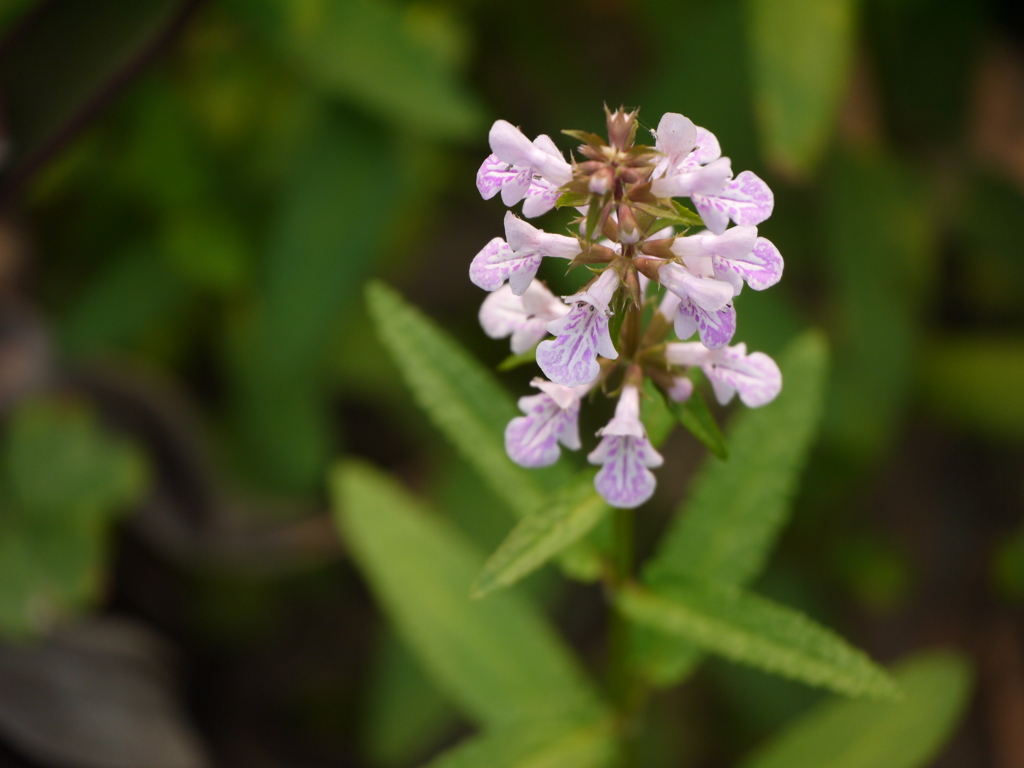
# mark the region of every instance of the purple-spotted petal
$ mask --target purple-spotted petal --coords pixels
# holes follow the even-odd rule
[[[760,407],[774,400],[781,390],[782,384],[781,372],[776,363],[767,354],[756,352],[747,355],[745,344],[740,343],[734,347],[716,352],[712,360],[705,363],[702,367],[711,382],[718,401],[724,405],[738,392],[742,402],[749,407]]]
[[[659,276],[662,286],[685,301],[690,301],[708,311],[715,311],[720,309],[730,301],[733,295],[733,288],[728,282],[698,276],[682,265],[674,263],[667,263],[659,268]]]
[[[560,193],[555,185],[543,179],[534,179],[528,188],[522,210],[524,216],[528,218],[534,218],[551,210],[555,205]]]
[[[502,161],[496,155],[492,154],[485,159],[477,173],[476,181],[477,187],[483,199],[488,200],[494,197],[508,180],[516,175],[522,170]]]
[[[782,256],[774,244],[760,236],[755,242],[753,249],[743,257],[726,259],[716,256],[714,261],[715,275],[719,275],[720,270],[731,272],[743,278],[752,289],[761,291],[779,282],[782,276],[784,264]]]
[[[744,171],[713,196],[702,194],[694,195],[692,199],[707,227],[718,235],[724,232],[729,218],[739,225],[758,225],[771,215],[774,204],[774,196],[767,184],[752,172]]]
[[[504,205],[510,206],[514,205],[523,199],[526,195],[530,186],[532,179],[529,169],[524,169],[505,180],[501,187],[501,198]]]
[[[480,309],[479,320],[485,333],[492,338],[502,338],[511,336],[511,351],[515,354],[523,353],[534,346],[547,335],[547,323],[568,313],[568,308],[560,301],[539,281],[534,280],[522,296],[516,296],[507,284],[487,296]]]
[[[524,293],[532,281],[540,265],[542,258],[539,254],[528,254],[519,258],[502,238],[494,238],[475,256],[470,266],[469,272],[472,282],[485,290],[494,291],[500,288],[504,282],[508,280],[513,293],[517,295]]]
[[[573,387],[588,384],[596,378],[600,370],[598,353],[613,359],[618,356],[610,339],[608,321],[604,313],[586,302],[577,302],[564,317],[549,323],[548,330],[558,338],[541,342],[537,350],[537,363],[546,376],[553,381],[564,386]]]
[[[568,447],[579,446],[578,431],[579,399],[574,399],[563,409],[547,391],[537,395],[520,398],[518,405],[525,415],[511,420],[506,428],[505,435],[506,451],[512,460],[524,467],[536,467],[547,466],[557,461],[560,455],[559,440]]]
[[[631,509],[640,506],[652,496],[656,486],[656,479],[648,467],[660,466],[662,458],[650,445],[646,437],[640,438],[631,436],[605,435],[598,446],[587,458],[592,463],[599,463],[603,465],[595,477],[595,489],[611,505],[618,508]]]
[[[725,346],[731,341],[736,329],[736,313],[732,304],[728,304],[716,311],[708,311],[691,301],[685,299],[680,305],[677,316],[688,318],[690,325],[685,325],[684,329],[695,327],[703,344],[710,349],[717,349]],[[680,324],[677,319],[676,330],[680,339],[689,338],[679,335]]]
[[[696,126],[695,148],[683,161],[681,170],[684,170],[713,162],[721,157],[720,145],[715,135],[705,128]]]

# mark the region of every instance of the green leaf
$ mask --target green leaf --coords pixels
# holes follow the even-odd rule
[[[556,208],[569,207],[581,207],[590,204],[590,195],[579,193],[567,192],[560,195],[556,202]]]
[[[852,0],[747,0],[747,20],[751,54],[750,64],[754,90],[755,115],[759,125],[762,150],[767,161],[781,171],[794,176],[807,175],[817,167],[827,146],[847,84],[854,44],[856,3]]]
[[[459,721],[458,714],[425,676],[418,662],[394,634],[388,631],[381,640],[368,680],[368,694],[364,711],[363,745],[368,761],[375,766],[408,765],[438,745]]]
[[[522,365],[535,362],[536,358],[536,345],[525,352],[517,354],[513,354],[504,359],[497,367],[498,372],[503,372],[514,369]]]
[[[612,763],[618,752],[611,722],[606,719],[582,726],[567,723],[538,721],[522,726],[494,730],[467,740],[429,763],[427,768],[601,768]]]
[[[332,447],[330,408],[324,360],[344,309],[357,299],[360,286],[376,262],[381,227],[392,213],[378,202],[389,193],[392,176],[397,173],[394,149],[388,142],[369,154],[364,147],[382,143],[376,129],[339,114],[325,120],[287,181],[269,223],[268,241],[263,261],[257,314],[235,339],[232,352],[235,416],[241,450],[248,460],[255,478],[276,490],[291,493],[310,493],[321,481]],[[351,194],[357,185],[361,194]]]
[[[676,226],[689,227],[703,225],[702,220],[699,216],[673,201],[673,207],[666,207],[643,203],[632,203],[634,207],[654,217],[658,221]]]
[[[598,149],[607,146],[606,141],[600,136],[591,132],[579,130],[563,129],[561,133]]]
[[[499,588],[510,586],[534,571],[567,547],[583,538],[610,512],[610,508],[596,492],[593,483],[594,472],[585,472],[581,477],[567,485],[557,493],[549,504],[522,519],[488,560],[472,588],[472,597],[481,597]]]
[[[272,45],[292,60],[313,84],[327,92],[351,100],[378,117],[417,134],[446,139],[472,138],[483,123],[484,115],[480,103],[451,68],[460,57],[438,50],[421,37],[422,21],[415,10],[406,10],[401,4],[384,0],[309,0],[300,4],[283,0],[237,0],[231,3],[232,10],[249,20]],[[432,23],[444,25],[440,36],[450,41],[461,34],[445,17],[435,17]]]
[[[849,695],[891,699],[898,697],[898,689],[886,672],[838,636],[800,613],[733,586],[693,580],[660,583],[656,592],[629,585],[616,597],[616,607],[634,622],[683,639],[706,651],[779,675]]]
[[[658,551],[644,568],[643,581],[654,589],[663,581],[685,576],[727,584],[746,585],[760,573],[780,530],[788,518],[800,475],[808,455],[822,410],[827,354],[825,339],[811,331],[795,339],[779,359],[784,381],[782,392],[773,404],[739,413],[728,433],[729,462],[710,458],[692,484],[688,498],[659,545]],[[700,656],[687,644],[648,636],[637,638],[637,660],[650,678],[665,686],[678,681]]]
[[[77,402],[54,400],[24,400],[10,417],[0,460],[0,500],[5,512],[0,518],[0,634],[22,638],[48,631],[55,623],[82,612],[99,598],[106,561],[106,541],[110,523],[123,507],[141,494],[146,480],[146,468],[141,456],[132,445],[103,433],[93,412]]]
[[[740,764],[740,768],[898,768],[920,768],[932,764],[958,723],[970,699],[972,673],[968,661],[957,655],[933,652],[912,657],[894,669],[895,679],[903,694],[901,701],[892,704],[866,701],[832,700],[814,708]]]
[[[519,413],[511,399],[490,373],[429,319],[384,284],[372,282],[366,288],[368,305],[379,334],[419,404],[465,460],[477,470],[497,497],[503,500],[512,512],[521,518],[539,508],[545,502],[545,492],[557,489],[569,478],[562,466],[528,471],[514,464],[505,453],[504,436],[505,425]]]
[[[682,425],[701,442],[710,449],[715,456],[724,461],[728,459],[728,448],[725,438],[700,392],[695,390],[685,402],[678,403],[665,396],[664,401],[669,410]]]
[[[559,717],[586,724],[603,716],[604,706],[569,651],[534,607],[519,594],[508,591],[481,602],[469,601],[466,592],[484,559],[444,521],[426,514],[416,501],[398,487],[393,479],[365,465],[348,462],[337,467],[331,478],[336,519],[355,560],[385,612],[441,690],[473,720],[490,725],[519,722],[532,718]]]

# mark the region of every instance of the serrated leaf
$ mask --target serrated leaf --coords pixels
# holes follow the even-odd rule
[[[824,154],[846,88],[855,39],[855,2],[851,0],[749,0],[746,4],[755,110],[763,153],[767,161],[783,172],[799,176],[813,171]]]
[[[968,662],[957,654],[932,652],[910,658],[894,669],[894,677],[904,696],[898,703],[839,700],[828,701],[816,707],[796,721],[741,763],[740,768],[903,768],[921,768],[932,763],[943,745],[952,734],[969,701],[972,675]]]
[[[729,462],[709,459],[691,486],[690,494],[644,570],[643,581],[654,589],[662,581],[683,576],[745,586],[761,571],[779,532],[789,515],[794,494],[820,419],[824,395],[827,349],[823,336],[810,331],[797,338],[779,359],[785,385],[775,403],[738,414],[728,434]],[[664,686],[678,681],[699,659],[699,652],[687,644],[642,632],[635,638],[636,660],[651,680]]]
[[[848,695],[887,699],[899,697],[898,688],[884,670],[874,664],[866,655],[850,646],[840,637],[798,612],[733,586],[693,580],[662,581],[655,592],[636,586],[626,586],[616,598],[616,607],[634,622],[683,639],[701,649],[769,672]]]
[[[590,195],[572,192],[565,192],[556,201],[556,208],[569,207],[580,207],[588,205],[590,201]]]
[[[505,453],[503,434],[507,423],[519,414],[511,399],[490,373],[429,319],[384,284],[372,282],[366,288],[369,309],[383,343],[390,353],[418,403],[465,460],[478,472],[498,498],[502,499],[513,513],[521,517],[539,508],[545,500],[545,492],[558,489],[569,476],[563,467],[528,471],[514,464]]]
[[[612,763],[618,753],[611,722],[604,720],[581,727],[574,727],[557,723],[536,722],[526,726],[491,731],[468,740],[431,761],[425,768],[601,768]]]
[[[483,557],[443,520],[429,515],[387,475],[358,462],[340,464],[331,475],[335,519],[356,562],[385,612],[438,686],[464,713],[481,724],[498,725],[549,717],[584,723],[601,718],[605,708],[574,658],[534,606],[517,593],[508,591],[480,603],[468,600],[466,590],[482,564]]]
[[[583,538],[610,512],[610,508],[593,488],[593,472],[588,472],[568,484],[556,494],[549,504],[522,519],[488,560],[472,588],[472,597],[481,597],[502,587],[510,586],[534,571],[567,547]]]

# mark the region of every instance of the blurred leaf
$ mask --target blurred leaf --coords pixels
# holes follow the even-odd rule
[[[828,701],[802,717],[740,764],[740,768],[911,768],[930,765],[954,730],[969,701],[972,674],[968,663],[961,656],[945,653],[929,653],[915,656],[899,665],[893,673],[904,697],[897,703],[839,700]]]
[[[724,436],[709,409],[702,395],[696,389],[699,379],[692,371],[690,375],[694,381],[695,389],[691,396],[683,403],[676,402],[661,394],[661,398],[669,411],[675,418],[682,425],[717,457],[724,461],[728,459],[728,447]]]
[[[779,360],[785,385],[775,403],[738,414],[728,434],[731,458],[727,463],[710,458],[690,487],[689,496],[663,538],[654,557],[644,566],[643,581],[655,590],[662,582],[680,577],[692,577],[741,586],[748,584],[762,569],[779,532],[789,516],[798,481],[814,437],[822,408],[828,351],[823,336],[809,331],[792,342]],[[637,638],[637,661],[652,680],[664,686],[678,681],[700,656],[689,645],[641,633]]]
[[[588,471],[559,490],[549,504],[521,519],[501,545],[490,557],[472,587],[472,596],[480,598],[497,589],[514,584],[538,568],[567,547],[583,538],[610,512],[610,508],[596,492],[593,483],[593,472]]]
[[[558,466],[538,471],[528,471],[514,464],[504,450],[504,433],[507,423],[519,413],[510,398],[489,372],[419,310],[405,302],[399,294],[381,283],[370,283],[367,288],[367,302],[379,334],[419,404],[465,460],[479,472],[496,496],[504,501],[517,516],[523,517],[539,508],[544,503],[544,492],[560,488],[569,474]]]
[[[0,60],[0,90],[4,95],[4,113],[13,151],[8,175],[19,175],[78,118],[100,99],[116,78],[121,77],[172,23],[185,3],[174,0],[113,0],[100,4],[81,3],[76,0],[57,0],[43,4],[19,29],[18,34],[7,39]]]
[[[364,465],[346,462],[334,470],[332,485],[338,524],[353,555],[381,605],[442,691],[475,721],[492,725],[513,723],[531,718],[560,717],[583,723],[600,718],[605,708],[567,649],[537,611],[521,595],[506,591],[480,603],[468,600],[467,591],[483,559],[443,521],[425,514],[416,501],[396,487],[395,480]]]
[[[1024,526],[997,543],[992,564],[992,574],[993,585],[1000,595],[1006,599],[1019,602],[1024,599]]]
[[[105,561],[105,541],[109,522],[122,507],[142,492],[146,474],[142,459],[132,446],[104,434],[92,412],[77,404],[55,401],[26,401],[10,416],[0,468],[0,502],[5,512],[0,518],[0,633],[20,637],[47,631],[57,620],[85,609],[97,597]]]
[[[525,352],[517,354],[512,354],[505,358],[496,368],[500,372],[504,372],[518,367],[522,365],[535,362],[536,358],[536,345]]]
[[[424,754],[430,748],[436,746],[457,721],[457,715],[423,673],[416,660],[390,631],[384,637],[371,672],[369,683],[369,699],[366,707],[365,748],[369,761],[374,765],[388,766],[408,763]]]
[[[748,34],[751,50],[751,71],[754,88],[755,114],[758,120],[763,153],[767,161],[781,171],[792,176],[804,176],[814,171],[824,154],[847,85],[855,38],[855,0],[747,0]]]
[[[284,0],[233,1],[232,10],[251,21],[274,46],[283,52],[321,89],[353,101],[377,116],[412,132],[447,139],[471,138],[483,123],[483,108],[449,68],[462,57],[449,51],[460,33],[444,16],[433,15],[431,34],[425,36],[420,22],[424,9],[416,4],[410,10],[387,0],[307,0],[298,4]],[[440,53],[434,45],[441,42]]]
[[[106,352],[132,350],[140,346],[147,337],[172,324],[176,318],[189,307],[194,295],[180,278],[171,271],[152,250],[134,245],[112,260],[81,292],[60,323],[61,346],[73,357],[83,357]]]
[[[430,762],[425,768],[601,768],[612,763],[618,755],[610,721],[603,720],[586,726],[538,721],[528,725],[489,731],[469,739]]]
[[[926,348],[921,379],[927,400],[935,412],[951,423],[991,437],[1018,440],[1024,437],[1024,367],[1024,339],[1002,338],[995,336],[961,337],[935,338]]]
[[[892,699],[898,696],[898,690],[888,675],[864,654],[848,645],[842,638],[798,612],[732,586],[692,580],[662,580],[653,593],[638,586],[625,587],[616,598],[616,607],[634,622],[683,639],[706,651],[783,676],[850,695]]]
[[[347,306],[356,299],[358,287],[375,264],[380,234],[390,212],[379,201],[390,193],[394,158],[392,148],[372,127],[336,113],[327,119],[288,182],[272,220],[260,284],[260,302],[253,322],[239,330],[234,360],[241,445],[262,482],[288,492],[311,492],[321,480],[331,448],[331,420],[326,389],[327,357],[334,331]]]
[[[844,157],[831,169],[825,196],[828,254],[841,326],[836,335],[834,369],[822,427],[823,439],[840,451],[858,459],[871,459],[891,441],[910,389],[926,297],[937,270],[933,249],[934,226],[930,219],[924,182],[898,163],[886,157]]]
[[[249,246],[240,224],[214,205],[209,205],[203,210],[173,212],[164,224],[163,241],[165,257],[178,274],[200,288],[218,292],[229,292],[242,286],[248,276],[251,259]]]

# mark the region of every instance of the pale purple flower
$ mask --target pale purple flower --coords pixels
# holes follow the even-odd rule
[[[700,366],[711,383],[718,401],[724,405],[737,393],[743,403],[749,407],[760,407],[774,400],[781,390],[782,376],[777,364],[766,354],[759,352],[747,354],[745,342],[726,348],[711,350],[698,343],[669,343],[665,349],[666,360],[673,365]]]
[[[570,310],[561,300],[553,295],[541,281],[534,280],[521,296],[514,295],[509,285],[505,285],[488,295],[479,310],[479,321],[486,334],[492,338],[503,338],[511,336],[511,351],[515,354],[526,352],[547,335],[546,327],[549,322],[565,315]]]
[[[597,433],[602,438],[600,443],[588,456],[589,463],[602,465],[595,478],[595,489],[611,506],[628,509],[638,507],[650,498],[656,486],[656,479],[650,470],[663,464],[663,457],[651,446],[639,416],[639,393],[637,387],[627,384],[623,389],[613,419]]]
[[[509,207],[524,199],[523,214],[529,218],[538,216],[553,208],[558,196],[558,187],[571,179],[571,168],[550,137],[541,134],[531,143],[518,129],[505,121],[498,120],[492,127],[490,134],[492,154],[486,158],[477,173],[477,187],[483,199],[492,199],[500,190],[503,203]]]
[[[718,140],[709,130],[694,125],[688,119],[676,113],[666,113],[659,123],[656,147],[666,155],[656,167],[652,192],[659,197],[689,196],[708,229],[717,234],[724,233],[730,218],[738,225],[758,225],[771,215],[774,202],[773,194],[765,182],[750,171],[744,171],[733,179],[728,158],[722,158]]]
[[[676,238],[670,248],[691,271],[714,275],[716,279],[727,281],[733,286],[735,295],[739,295],[744,280],[755,290],[763,290],[775,284],[782,278],[783,260],[777,248],[767,239],[757,236],[757,228],[753,226],[738,226],[727,230],[722,234],[716,234],[706,231],[692,236]]]
[[[717,234],[724,233],[730,218],[738,225],[757,225],[770,217],[774,204],[774,196],[767,184],[751,171],[744,171],[727,183],[721,191],[709,195],[698,189],[691,197],[694,205],[708,229]]]
[[[507,211],[504,221],[507,241],[497,238],[492,239],[474,258],[470,267],[470,279],[478,286],[489,291],[497,290],[507,279],[514,295],[523,295],[535,276],[543,258],[548,257],[571,259],[582,251],[578,240],[571,237],[543,232]]]
[[[608,267],[586,291],[564,299],[572,307],[567,315],[548,324],[547,330],[558,338],[541,342],[537,349],[537,364],[549,379],[565,386],[578,386],[591,383],[600,373],[598,355],[611,359],[617,358],[618,354],[610,337],[608,319],[612,297],[619,286],[620,278],[615,270]]]
[[[722,347],[728,344],[735,332],[736,324],[735,310],[731,302],[734,287],[728,282],[693,272],[682,264],[669,262],[659,268],[660,283],[680,299],[674,318],[674,325],[677,336],[683,341],[698,332],[702,343],[712,349]]]
[[[518,405],[524,415],[511,420],[505,431],[505,447],[510,458],[519,465],[526,467],[537,467],[548,466],[558,460],[560,453],[559,443],[572,450],[580,449],[578,422],[580,399],[590,390],[587,386],[572,388],[562,386],[536,377],[531,385],[541,390],[541,394],[519,398]]]

